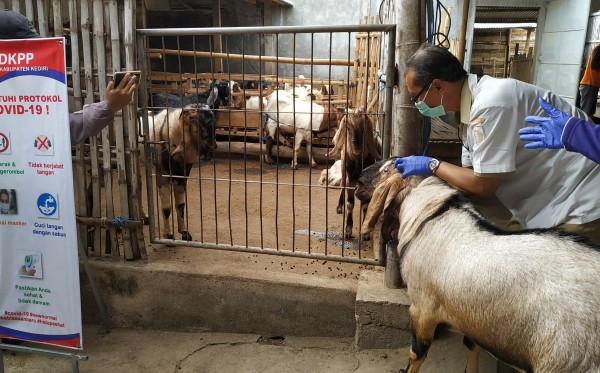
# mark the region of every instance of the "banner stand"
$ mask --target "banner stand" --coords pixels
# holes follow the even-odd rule
[[[25,346],[11,345],[0,343],[0,373],[4,373],[3,350],[10,350],[18,352],[32,353],[42,355],[57,357],[63,357],[71,359],[72,369],[73,373],[79,373],[79,361],[87,361],[88,357],[87,355],[49,350]]]
[[[4,361],[3,350],[8,350],[58,357],[63,357],[71,359],[72,369],[73,373],[79,373],[79,361],[88,361],[88,355],[49,350],[38,348],[8,344],[3,344],[0,339],[0,373],[4,373]],[[85,252],[82,245],[78,245],[79,254],[92,289],[98,308],[99,313],[105,327],[106,333],[110,333],[111,329],[106,310],[100,296],[96,282],[88,262],[87,254]]]

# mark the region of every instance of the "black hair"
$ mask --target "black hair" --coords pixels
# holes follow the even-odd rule
[[[434,79],[439,79],[450,82],[456,82],[468,75],[461,63],[452,53],[445,48],[439,46],[435,46],[428,43],[423,43],[419,48],[405,63],[405,73],[412,69],[414,73],[414,82],[421,86],[425,86]]]

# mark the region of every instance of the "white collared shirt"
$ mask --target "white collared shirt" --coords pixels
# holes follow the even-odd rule
[[[478,82],[476,75],[470,74],[464,86],[461,101],[461,121],[467,130],[463,132],[463,141],[468,149],[463,148],[462,166],[472,167],[476,175],[483,177],[498,177],[503,179],[495,194],[524,228],[549,228],[563,223],[583,224],[600,218],[600,165],[579,154],[560,149],[524,149],[524,142],[519,141],[518,130],[527,126],[523,119],[529,115],[545,115],[539,104],[539,97],[543,98],[554,106],[570,115],[588,119],[585,114],[560,97],[542,88],[513,79],[500,79],[484,76]]]

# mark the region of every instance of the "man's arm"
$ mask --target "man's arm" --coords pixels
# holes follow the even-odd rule
[[[493,197],[502,179],[493,177],[481,177],[476,175],[472,169],[455,165],[447,162],[441,162],[434,174],[444,180],[449,184],[465,193],[485,197]]]
[[[94,103],[84,106],[83,110],[72,113],[69,116],[69,120],[71,139],[71,145],[77,145],[85,140],[87,137],[96,135],[99,132],[114,119],[113,113],[108,106],[107,101],[101,101],[103,102]]]
[[[420,175],[424,176],[429,175],[433,172],[433,174],[444,180],[449,184],[467,194],[472,194],[484,197],[493,197],[501,181],[500,177],[482,177],[475,175],[473,169],[457,166],[447,162],[440,162],[437,168],[431,163],[434,159],[427,156],[407,156],[409,157],[397,158],[392,162],[400,174],[401,172],[403,178],[413,175]]]
[[[132,101],[136,87],[137,77],[128,73],[124,77],[116,89],[112,81],[108,83],[107,88],[106,100],[101,102],[85,105],[83,110],[72,113],[69,118],[71,139],[71,145],[76,145],[84,141],[87,137],[96,135],[99,132],[107,125],[112,122],[116,113]]]
[[[572,117],[567,123],[562,134],[561,141],[567,151],[578,152],[590,159],[600,164],[600,125],[587,122],[583,119]]]

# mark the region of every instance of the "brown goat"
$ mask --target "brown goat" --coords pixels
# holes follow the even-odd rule
[[[373,133],[374,126],[372,121],[366,113],[364,108],[359,108],[349,112],[341,118],[338,129],[333,140],[334,146],[329,155],[335,155],[339,153],[341,156],[341,178],[342,188],[337,209],[338,214],[343,213],[345,187],[348,187],[346,202],[347,215],[346,219],[345,238],[351,238],[353,227],[354,188],[359,177],[363,169],[371,165],[378,160],[380,156],[377,150]]]

